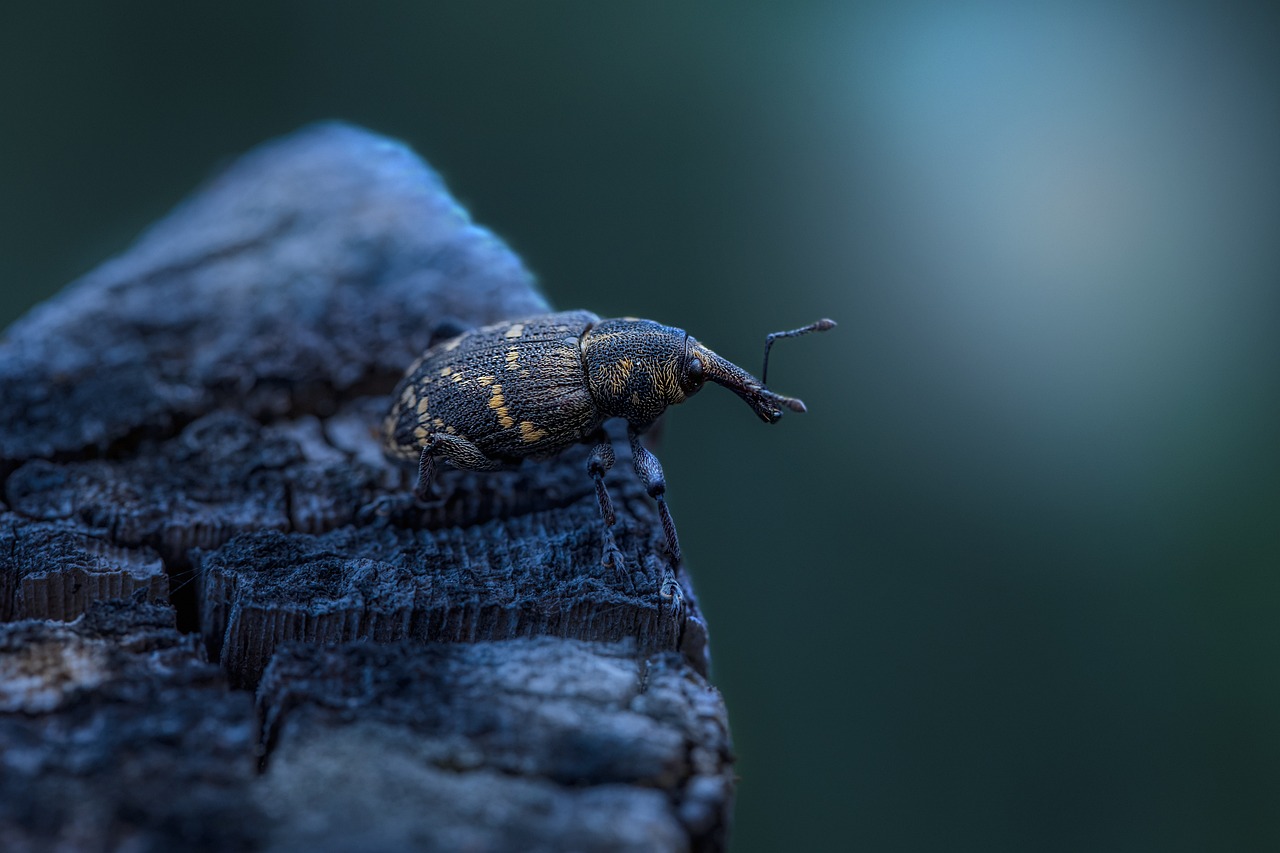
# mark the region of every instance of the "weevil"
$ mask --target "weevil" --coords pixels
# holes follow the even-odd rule
[[[626,420],[634,468],[658,509],[670,556],[677,565],[681,556],[675,526],[665,500],[666,484],[661,464],[639,439],[667,408],[691,397],[709,380],[735,392],[767,423],[776,423],[786,410],[805,412],[803,401],[773,392],[751,374],[718,355],[683,330],[636,318],[602,319],[586,310],[542,315],[473,329],[430,347],[408,370],[394,392],[392,405],[384,423],[384,450],[390,457],[419,462],[415,497],[429,499],[438,456],[463,469],[490,471],[513,467],[525,459],[544,460],[579,442],[593,444],[587,463],[604,525],[604,565],[622,565],[612,530],[617,519],[603,478],[615,461],[613,446],[601,426],[609,418]],[[826,318],[804,327],[767,336],[762,377],[767,377],[769,349],[776,339],[832,329],[836,323]]]

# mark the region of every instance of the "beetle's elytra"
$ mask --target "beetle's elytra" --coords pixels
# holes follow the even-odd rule
[[[428,497],[437,455],[466,470],[496,470],[519,464],[524,458],[545,459],[580,441],[595,444],[588,461],[605,527],[604,563],[621,564],[611,531],[616,516],[602,478],[614,462],[613,448],[601,427],[608,418],[626,419],[635,469],[658,508],[673,561],[680,562],[680,552],[674,525],[664,499],[665,483],[660,462],[638,440],[669,405],[681,403],[710,380],[735,392],[768,424],[778,421],[785,410],[806,411],[802,401],[775,393],[743,369],[715,354],[685,331],[640,318],[601,319],[588,311],[575,311],[542,315],[473,329],[429,348],[409,369],[397,387],[384,426],[385,451],[392,457],[419,461],[419,476],[415,493],[420,500]],[[775,339],[831,329],[836,323],[824,319],[803,328],[768,336],[763,374],[767,375],[768,348]]]

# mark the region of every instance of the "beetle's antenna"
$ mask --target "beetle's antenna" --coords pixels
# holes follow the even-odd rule
[[[764,355],[764,363],[761,375],[761,383],[767,386],[767,370],[770,350],[775,340],[782,338],[798,337],[813,332],[827,331],[837,325],[833,320],[825,318],[801,328],[767,334]]]

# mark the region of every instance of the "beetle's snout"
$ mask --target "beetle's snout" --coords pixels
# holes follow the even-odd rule
[[[745,401],[765,423],[773,424],[781,419],[785,411],[806,412],[806,407],[801,400],[778,394],[766,388],[759,380],[736,365],[718,356],[712,356],[707,367],[707,378],[731,390]]]

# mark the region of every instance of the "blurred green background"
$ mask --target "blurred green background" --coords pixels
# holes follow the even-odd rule
[[[764,333],[831,315],[839,330],[777,347],[771,384],[807,400],[811,412],[766,429],[737,398],[713,388],[671,416],[661,451],[687,556],[713,630],[714,676],[729,704],[741,765],[734,850],[1280,850],[1280,352],[1280,31],[1260,5],[1120,3],[483,3],[78,2],[7,7],[0,17],[0,326],[115,252],[232,155],[314,119],[340,117],[406,140],[443,173],[458,198],[525,257],[555,305],[669,321],[755,371]]]

